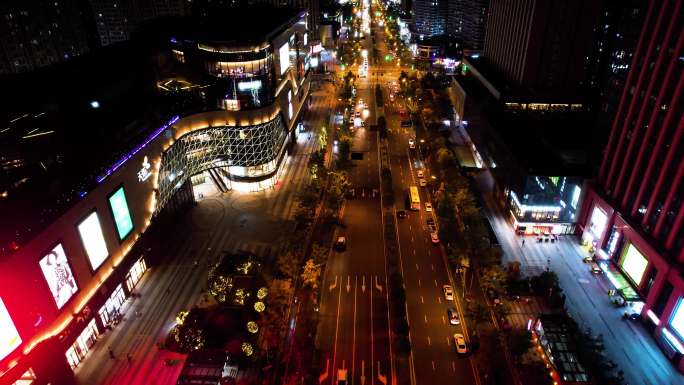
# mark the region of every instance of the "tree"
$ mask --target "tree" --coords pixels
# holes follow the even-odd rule
[[[440,167],[445,168],[446,168],[453,164],[454,160],[454,157],[452,153],[448,148],[444,147],[437,149],[437,161]]]
[[[386,137],[387,133],[387,127],[386,120],[384,116],[380,116],[377,120],[378,129],[380,133],[381,136]]]
[[[267,299],[270,308],[274,309],[283,310],[289,303],[294,290],[291,279],[274,279],[269,286],[269,290]]]
[[[476,302],[477,303],[472,303],[468,306],[467,310],[467,314],[476,325],[478,325],[489,320],[490,315],[487,309],[482,303]]]
[[[501,266],[497,265],[493,265],[483,269],[480,282],[481,286],[486,292],[493,291],[497,293],[501,293],[505,292],[507,285],[507,275]]]
[[[315,264],[313,259],[308,259],[305,264],[301,277],[303,282],[303,285],[308,286],[313,289],[316,289],[318,286],[319,278],[321,274],[321,266]]]
[[[276,264],[279,272],[286,278],[292,278],[296,275],[298,271],[299,261],[299,257],[296,253],[292,251],[287,252],[279,255],[276,260]]]

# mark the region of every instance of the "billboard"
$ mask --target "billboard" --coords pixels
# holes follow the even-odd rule
[[[279,49],[280,75],[281,73],[281,75],[286,72],[290,65],[289,54],[289,45],[287,42],[284,44]]]
[[[101,228],[97,212],[94,211],[78,225],[78,229],[87,255],[93,270],[96,270],[106,259],[109,255]]]
[[[678,301],[670,321],[670,325],[672,329],[680,338],[684,339],[684,298],[680,298]]]
[[[116,227],[119,239],[123,240],[133,229],[133,224],[126,198],[123,186],[120,186],[109,198],[109,203]]]
[[[630,243],[627,248],[620,262],[620,265],[623,270],[629,277],[638,286],[648,265],[648,261],[639,250]]]
[[[17,330],[1,298],[0,299],[0,361],[6,357],[18,347],[22,342]]]
[[[58,310],[77,292],[78,288],[74,277],[70,268],[62,245],[58,244],[38,262],[40,266],[45,279],[52,294]]]

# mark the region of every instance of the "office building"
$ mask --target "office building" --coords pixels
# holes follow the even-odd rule
[[[448,0],[412,0],[413,24],[416,34],[419,39],[445,34],[447,32],[446,25],[448,6]]]
[[[484,47],[484,57],[513,84],[532,90],[538,94],[542,93],[555,94],[561,93],[568,94],[578,93],[585,84],[587,64],[591,46],[592,29],[596,22],[600,3],[593,0],[490,0]]]
[[[684,361],[679,360],[684,351],[684,283],[681,267],[684,260],[684,179],[684,124],[682,94],[684,90],[684,0],[650,2],[617,108],[597,179],[588,193],[581,218],[583,242],[595,250],[620,295],[628,301],[632,311],[641,314],[647,327],[653,331],[655,337],[665,353],[683,371]]]
[[[449,0],[447,19],[447,33],[455,37],[462,44],[464,49],[471,51],[482,51],[484,44],[485,30],[487,19],[489,0]]]
[[[91,45],[88,27],[90,18],[88,7],[83,5],[79,0],[49,1],[35,1],[7,0],[0,3],[0,74],[9,74],[25,72],[56,63],[84,54],[91,50]]]

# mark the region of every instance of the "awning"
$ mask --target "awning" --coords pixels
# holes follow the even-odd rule
[[[625,300],[629,302],[640,301],[641,298],[631,285],[627,279],[613,262],[598,262],[599,265],[615,288]]]

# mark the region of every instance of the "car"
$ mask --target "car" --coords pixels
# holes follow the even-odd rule
[[[338,237],[335,243],[334,248],[338,251],[344,251],[346,248],[346,238],[343,236],[339,236],[341,237]]]
[[[448,285],[444,285],[443,288],[444,295],[446,300],[451,301],[454,299],[452,286]]]
[[[590,269],[591,273],[596,274],[602,274],[603,272],[603,271],[598,264],[599,263],[593,262],[592,261]]]
[[[346,385],[348,384],[347,373],[348,373],[346,369],[340,369],[338,370],[337,379],[337,385]]]
[[[406,218],[407,216],[407,214],[405,210],[397,210],[396,214],[398,218]]]
[[[430,202],[426,202],[425,205],[425,211],[428,212],[432,212],[433,210],[432,204]]]
[[[453,308],[448,308],[447,312],[449,319],[449,323],[452,325],[459,325],[460,323],[460,317],[457,311]]]
[[[417,173],[418,178],[424,178],[424,171],[422,170],[418,170]]]
[[[432,232],[430,233],[431,241],[434,244],[438,244],[440,241],[439,237],[437,233],[438,232]]]
[[[411,138],[408,141],[409,147],[410,149],[414,149],[415,147],[415,139]]]
[[[426,187],[427,185],[427,183],[425,179],[420,179],[419,182],[419,186],[422,187]]]
[[[595,260],[594,256],[586,256],[588,257],[584,257],[583,260],[584,263],[591,263],[595,261]]]
[[[454,337],[454,342],[456,347],[457,353],[462,354],[468,353],[467,352],[467,348],[464,336],[463,335],[459,333],[455,333],[453,337]]]
[[[426,221],[426,222],[428,226],[433,225],[434,227],[435,223],[435,222],[433,218],[432,217],[428,217]]]

